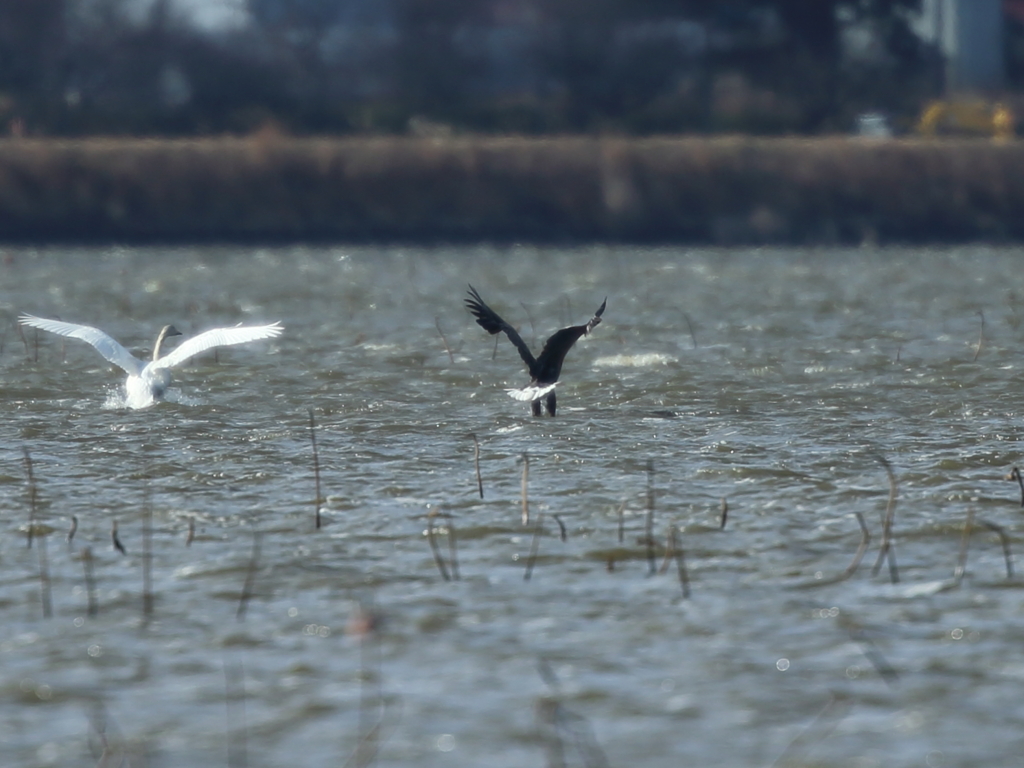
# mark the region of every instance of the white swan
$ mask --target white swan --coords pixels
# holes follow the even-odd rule
[[[91,345],[107,360],[123,369],[128,375],[125,385],[127,407],[135,409],[147,407],[162,398],[171,380],[170,369],[196,355],[215,347],[245,343],[279,336],[283,329],[280,323],[260,326],[244,326],[211,329],[184,341],[175,349],[161,358],[160,347],[166,337],[182,335],[173,325],[164,326],[155,342],[152,360],[144,363],[135,357],[112,337],[97,328],[23,314],[18,319],[22,325],[85,341]]]

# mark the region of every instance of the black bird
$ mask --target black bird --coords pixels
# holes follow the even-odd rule
[[[477,323],[492,335],[503,332],[513,344],[526,364],[532,377],[531,383],[527,388],[506,390],[516,400],[531,401],[533,416],[541,416],[541,401],[546,395],[546,407],[549,416],[555,416],[556,406],[555,386],[558,382],[563,362],[567,353],[581,336],[587,335],[599,324],[606,305],[606,298],[586,325],[573,326],[561,329],[548,338],[539,357],[535,358],[517,331],[486,305],[476,290],[470,284],[468,293],[470,297],[464,300],[468,310],[475,316]]]

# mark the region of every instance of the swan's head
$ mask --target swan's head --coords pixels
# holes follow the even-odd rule
[[[183,334],[172,325],[166,325],[161,330],[154,345],[153,354],[153,362],[159,359],[160,348],[166,337],[173,336],[179,336]]]

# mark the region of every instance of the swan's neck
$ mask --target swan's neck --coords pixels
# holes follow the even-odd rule
[[[166,325],[161,330],[156,340],[153,351],[153,361],[155,362],[159,359],[161,346],[167,336],[174,336],[181,335],[173,325]]]

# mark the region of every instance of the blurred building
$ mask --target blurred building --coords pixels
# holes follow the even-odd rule
[[[944,85],[948,93],[991,93],[1003,88],[1006,82],[1005,24],[1006,16],[1015,12],[1024,14],[1024,4],[1016,0],[923,0],[922,13],[916,25],[917,31],[924,39],[937,44],[945,60]]]

